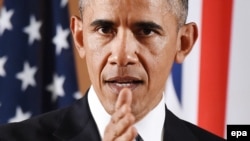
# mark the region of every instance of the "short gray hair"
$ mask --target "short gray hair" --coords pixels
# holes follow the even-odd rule
[[[179,26],[181,26],[186,23],[186,21],[188,13],[188,0],[167,0],[169,7],[170,11],[176,16]],[[79,0],[79,6],[80,14],[82,15],[84,5],[86,5],[87,0]]]
[[[179,26],[181,26],[186,23],[186,21],[188,13],[188,0],[167,0],[168,2],[169,7],[171,12],[176,16]]]

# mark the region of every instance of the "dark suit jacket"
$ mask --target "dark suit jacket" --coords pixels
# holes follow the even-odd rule
[[[57,110],[19,123],[14,123],[0,126],[0,141],[101,141],[101,139],[95,122],[91,114],[87,99],[87,95],[80,100],[71,106],[66,108]],[[222,141],[224,140],[194,125],[182,120],[178,118],[166,108],[166,115],[164,127],[164,141]]]

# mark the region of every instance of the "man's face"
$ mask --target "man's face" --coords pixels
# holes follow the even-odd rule
[[[83,47],[85,54],[89,75],[94,88],[100,100],[107,112],[111,114],[114,112],[114,106],[121,89],[125,87],[131,89],[133,97],[132,107],[132,111],[137,118],[138,118],[152,109],[161,100],[165,85],[166,80],[169,74],[177,52],[178,50],[178,35],[177,24],[175,16],[170,13],[167,8],[166,0],[90,0],[84,8],[83,16],[82,31]]]

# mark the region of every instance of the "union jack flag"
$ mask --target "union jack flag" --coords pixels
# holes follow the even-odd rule
[[[189,9],[188,22],[196,22],[199,30],[199,37],[193,49],[182,65],[175,64],[166,86],[166,103],[169,109],[181,118],[191,122],[197,125],[222,137],[226,137],[226,124],[250,124],[250,101],[250,89],[249,85],[250,75],[250,58],[249,54],[250,50],[249,44],[250,22],[250,8],[249,10],[250,1],[238,0],[189,0]]]

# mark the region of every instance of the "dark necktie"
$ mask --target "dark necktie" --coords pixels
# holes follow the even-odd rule
[[[142,137],[138,134],[136,138],[136,141],[143,141]]]

